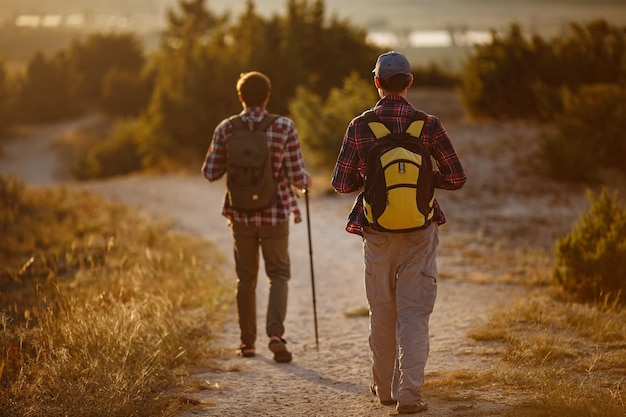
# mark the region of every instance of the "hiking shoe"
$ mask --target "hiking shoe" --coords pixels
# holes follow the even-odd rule
[[[276,362],[287,363],[292,361],[292,354],[287,350],[286,345],[287,342],[283,339],[277,336],[271,336],[269,344],[269,348],[274,354],[274,359]]]
[[[371,382],[370,386],[370,390],[374,396],[375,395],[378,398],[381,404],[387,406],[395,406],[398,402],[392,399],[388,400],[380,400],[377,393],[377,387],[374,382]]]
[[[255,355],[255,348],[244,345],[241,345],[237,350],[237,354],[242,357],[254,357]]]
[[[399,414],[413,414],[423,412],[429,409],[427,405],[424,401],[420,400],[418,404],[416,405],[404,405],[398,404],[396,410]]]

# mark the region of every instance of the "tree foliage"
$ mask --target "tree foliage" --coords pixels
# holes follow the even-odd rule
[[[124,135],[135,142],[142,167],[170,166],[172,162],[198,163],[198,156],[206,151],[214,128],[221,120],[242,110],[234,87],[240,73],[255,70],[264,72],[272,81],[272,94],[267,110],[286,115],[300,85],[323,101],[352,73],[371,80],[371,67],[380,51],[365,41],[366,33],[337,18],[326,18],[323,0],[285,0],[285,13],[266,17],[259,15],[254,0],[247,0],[245,10],[233,19],[228,13],[218,14],[208,8],[205,0],[179,0],[167,14],[167,26],[163,33],[160,49],[147,61],[136,38],[129,34],[95,34],[50,58],[40,53],[32,59],[20,85],[21,110],[25,120],[40,122],[51,121],[79,114],[84,109],[98,108],[110,116],[123,118],[136,117],[140,119],[135,129],[119,130],[114,143],[119,144]]]
[[[102,89],[101,108],[104,113],[110,116],[119,118],[134,117],[138,116],[146,109],[152,95],[154,80],[154,73],[149,69],[145,70],[139,73],[133,71],[114,69],[110,69],[102,81]]]
[[[267,110],[283,114],[288,112],[288,103],[295,96],[297,86],[304,86],[324,98],[353,71],[368,76],[379,51],[365,43],[365,33],[337,19],[325,20],[323,1],[288,0],[286,16],[275,15],[267,19],[259,15],[252,0],[248,0],[244,11],[232,24],[228,15],[218,16],[206,8],[204,0],[180,0],[178,10],[169,11],[168,25],[157,63],[157,74],[154,93],[146,116],[151,127],[150,137],[146,139],[146,157],[153,162],[166,158],[185,158],[185,154],[197,160],[197,155],[206,151],[214,128],[221,120],[242,110],[235,91],[236,80],[241,72],[256,70],[264,72],[272,81],[272,95]]]
[[[10,78],[6,70],[4,61],[0,60],[0,139],[7,134],[14,122],[16,107],[16,100],[15,81]]]
[[[21,119],[32,122],[49,122],[78,115],[82,109],[82,101],[79,97],[76,87],[77,74],[72,69],[70,58],[66,52],[62,51],[49,58],[38,52],[29,63],[20,89],[19,104]]]
[[[139,74],[145,66],[145,60],[142,47],[135,36],[130,34],[95,34],[90,36],[83,42],[75,42],[70,49],[71,63],[80,76],[78,89],[83,100],[93,104],[101,103],[103,90],[103,82],[109,71],[125,72],[132,74]]]
[[[145,106],[151,93],[145,89],[150,88],[148,79],[142,78],[146,65],[142,49],[136,38],[129,34],[95,34],[90,36],[83,42],[76,41],[70,49],[60,51],[50,57],[38,52],[30,61],[18,87],[20,116],[22,120],[32,122],[48,122],[76,116],[86,108],[99,107],[105,99],[104,107],[108,113],[119,115],[140,111],[141,106]],[[133,86],[129,85],[132,77]]]
[[[180,159],[190,148],[195,150],[207,146],[213,129],[219,117],[216,112],[223,114],[224,110],[220,111],[225,105],[229,108],[237,102],[234,92],[229,95],[224,94],[226,86],[233,88],[235,77],[233,64],[224,53],[225,49],[224,35],[226,28],[226,16],[217,16],[205,8],[203,0],[181,0],[179,4],[180,10],[170,10],[168,14],[168,28],[163,35],[163,46],[156,60],[156,74],[154,91],[146,115],[147,135],[142,141],[142,148],[145,152],[146,164],[153,165],[168,159]]]

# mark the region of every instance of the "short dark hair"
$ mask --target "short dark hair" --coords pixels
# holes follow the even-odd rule
[[[389,92],[393,93],[397,93],[401,92],[406,89],[409,84],[412,75],[402,74],[396,74],[387,79],[379,78],[381,88]]]
[[[242,99],[245,104],[250,107],[263,105],[271,89],[271,83],[269,78],[261,72],[255,71],[251,71],[253,72],[241,73],[236,88]]]

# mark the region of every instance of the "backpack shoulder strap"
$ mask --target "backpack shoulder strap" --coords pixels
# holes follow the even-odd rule
[[[405,132],[408,133],[412,136],[416,137],[420,137],[423,127],[427,118],[427,114],[422,111],[418,110],[412,118],[412,120]]]
[[[259,131],[264,131],[280,116],[273,114],[267,114],[257,125],[254,130]],[[249,130],[247,124],[243,122],[243,120],[240,115],[235,115],[228,118],[234,130],[237,131]]]
[[[364,120],[368,125],[374,135],[379,139],[391,133],[390,129],[383,123],[373,110],[369,110],[363,114]],[[418,110],[413,116],[406,131],[406,132],[415,137],[420,137],[423,127],[428,116],[422,111]]]
[[[368,125],[368,126],[377,139],[379,139],[391,133],[391,132],[387,127],[374,112],[373,110],[368,110],[370,111],[365,112],[363,116],[364,120]]]
[[[234,115],[229,118],[229,120],[234,130],[237,131],[248,130],[246,125],[243,122],[242,118],[238,115]]]
[[[264,117],[255,128],[256,131],[265,131],[270,125],[274,123],[274,121],[280,116],[275,114],[269,114],[268,112],[268,114],[264,116]]]

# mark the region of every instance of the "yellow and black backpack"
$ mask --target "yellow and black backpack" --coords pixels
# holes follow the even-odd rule
[[[369,149],[366,159],[366,172],[364,196],[365,217],[375,230],[394,232],[409,232],[427,227],[432,222],[434,198],[433,172],[430,154],[421,137],[422,129],[427,118],[426,113],[419,111],[415,113],[405,132],[394,133],[370,110],[364,114],[364,118],[376,139],[376,143]]]

